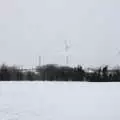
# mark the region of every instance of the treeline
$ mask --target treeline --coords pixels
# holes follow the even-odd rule
[[[94,70],[88,71],[84,70],[82,66],[73,67],[61,66],[56,65],[52,64],[48,64],[48,65],[41,66],[37,66],[34,71],[28,70],[26,70],[26,71],[17,67],[4,65],[1,65],[0,70],[0,81],[27,81],[25,80],[32,81],[36,81],[34,80],[43,81],[80,81],[97,82],[119,82],[120,80],[120,69],[116,69],[108,70],[108,66],[106,66],[102,68],[96,69],[92,69]]]

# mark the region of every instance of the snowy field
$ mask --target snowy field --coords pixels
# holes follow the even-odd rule
[[[0,82],[0,120],[120,120],[120,83],[102,83],[72,82],[20,82]]]

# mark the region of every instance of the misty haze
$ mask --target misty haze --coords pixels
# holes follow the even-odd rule
[[[120,113],[119,115],[120,108],[120,67],[119,63],[120,59],[120,50],[119,46],[120,40],[120,13],[119,15],[120,7],[120,0],[81,0],[83,1],[75,0],[0,0],[0,74],[0,120],[75,120],[115,120],[120,120]]]

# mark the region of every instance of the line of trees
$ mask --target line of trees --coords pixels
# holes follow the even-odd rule
[[[36,71],[24,71],[21,69],[20,68],[11,66],[3,65],[0,68],[0,81],[27,81],[25,80],[33,81],[37,80],[42,81],[80,81],[97,82],[119,82],[120,80],[120,69],[118,69],[108,70],[108,66],[102,67],[104,68],[94,69],[94,70],[90,72],[91,71],[85,71],[82,66],[73,67],[61,66],[56,65],[52,64],[48,64],[48,65],[41,66],[37,66],[35,70]]]

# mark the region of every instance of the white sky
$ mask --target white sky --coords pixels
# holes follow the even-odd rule
[[[45,58],[42,60],[42,64],[51,63],[65,64],[64,40],[70,40],[71,48],[69,51],[70,56],[70,60],[69,64],[74,65],[81,64],[87,66],[97,66],[105,64],[112,65],[119,64],[120,56],[117,52],[119,51],[120,37],[120,1],[118,0],[57,0],[0,0],[0,59],[0,63],[6,62],[8,64],[13,65],[11,64],[23,65],[27,67],[29,66],[33,66],[38,64],[38,56],[40,55]]]

